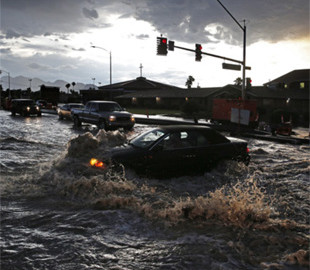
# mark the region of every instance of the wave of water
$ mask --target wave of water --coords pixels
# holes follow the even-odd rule
[[[106,151],[113,146],[121,144],[134,133],[102,132],[83,132],[72,139],[59,144],[64,146],[63,151],[53,149],[58,156],[37,162],[35,171],[30,169],[22,175],[6,173],[5,179],[1,179],[2,210],[1,214],[3,237],[1,241],[2,265],[4,269],[12,263],[22,269],[94,269],[98,268],[115,269],[147,269],[221,269],[307,269],[309,262],[308,244],[309,240],[309,148],[305,146],[280,145],[253,140],[249,142],[252,157],[252,161],[249,167],[233,161],[225,162],[210,172],[197,176],[187,176],[162,180],[139,177],[135,172],[121,167],[102,170],[90,167],[89,162],[90,158]],[[41,144],[34,144],[40,149],[46,151],[44,140]],[[19,163],[10,166],[17,168],[24,166]],[[17,141],[26,145],[28,141]],[[3,139],[9,143],[12,139]]]

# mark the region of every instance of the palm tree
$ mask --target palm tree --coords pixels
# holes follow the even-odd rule
[[[236,78],[235,82],[234,80],[235,85],[240,86],[242,84],[242,80],[239,76],[238,78]]]
[[[69,89],[70,85],[68,82],[65,86],[67,89],[67,90],[69,94]]]
[[[74,86],[77,84],[74,82],[71,83],[73,90],[74,92]]]
[[[185,86],[189,87],[187,88],[190,89],[191,88],[193,81],[195,81],[194,77],[190,75],[187,80],[185,84]]]

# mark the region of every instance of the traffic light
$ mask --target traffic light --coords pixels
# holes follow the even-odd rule
[[[246,80],[246,88],[249,89],[252,87],[252,82],[251,78],[247,77]]]
[[[167,55],[168,52],[167,47],[167,38],[159,37],[157,37],[157,55]]]
[[[174,41],[170,41],[169,39],[168,48],[170,51],[174,51]]]
[[[201,44],[196,44],[195,47],[196,45],[195,52],[195,60],[197,61],[201,61],[202,57],[202,51],[201,53],[202,48]]]

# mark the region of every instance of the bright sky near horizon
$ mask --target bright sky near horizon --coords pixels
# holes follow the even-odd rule
[[[9,72],[12,78],[20,75],[30,78],[38,78],[52,82],[58,79],[91,84],[95,77],[95,84],[109,84],[109,50],[112,55],[112,83],[133,79],[140,76],[139,65],[143,64],[143,76],[149,79],[185,88],[186,79],[190,75],[195,78],[194,86],[204,87],[221,86],[231,83],[238,77],[242,77],[242,72],[222,69],[223,60],[203,55],[201,62],[196,62],[194,53],[181,50],[169,51],[167,56],[156,56],[156,37],[162,34],[178,46],[194,49],[196,43],[202,44],[203,52],[224,56],[242,61],[243,51],[243,32],[216,0],[53,0],[0,0],[1,6],[0,51],[1,49],[0,69]],[[220,0],[241,24],[246,20],[247,34],[247,65],[253,68],[245,75],[252,78],[253,85],[260,85],[296,69],[308,69],[310,61],[309,0],[238,0],[232,1]],[[101,48],[91,48],[92,44]]]

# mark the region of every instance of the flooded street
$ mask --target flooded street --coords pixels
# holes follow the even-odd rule
[[[149,179],[139,176],[133,170],[122,168],[96,169],[89,166],[90,158],[99,156],[112,146],[118,145],[151,127],[137,125],[131,132],[104,132],[92,127],[84,126],[77,130],[70,121],[59,121],[56,115],[44,114],[40,117],[12,117],[8,111],[0,111],[1,227],[1,269],[167,269],[309,269],[309,215],[310,209],[309,186],[309,146],[282,144],[246,138],[250,147],[251,162],[248,167],[234,161],[224,162],[203,175],[163,179]]]

